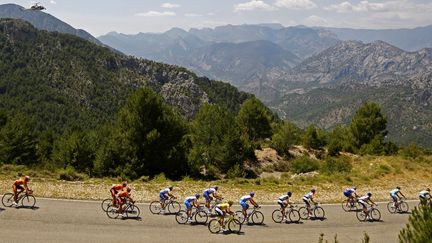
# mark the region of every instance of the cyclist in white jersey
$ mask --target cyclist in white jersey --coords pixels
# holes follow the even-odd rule
[[[160,198],[160,202],[162,210],[161,210],[163,214],[165,207],[165,201],[170,198],[172,198],[174,197],[171,192],[173,190],[173,186],[169,186],[169,187],[162,190],[161,190],[159,194]]]
[[[427,201],[431,199],[430,188],[427,188],[427,189],[420,192],[419,194],[419,198],[422,205],[425,206],[427,202]]]
[[[406,197],[404,196],[400,190],[401,189],[398,185],[396,188],[390,191],[390,195],[394,203],[393,202],[394,207],[398,208],[399,200],[402,198],[398,195],[399,193],[402,197],[406,199]]]
[[[288,193],[279,197],[277,203],[281,206],[281,210],[283,217],[282,221],[283,220],[287,221],[289,220],[285,218],[285,210],[288,205],[290,205],[291,207],[292,203],[288,200],[291,198],[292,194],[292,192],[288,192]]]
[[[249,219],[247,217],[247,210],[249,207],[250,206],[246,203],[249,201],[252,202],[250,203],[256,207],[258,207],[258,204],[254,201],[253,196],[254,198],[254,192],[250,192],[249,195],[244,195],[246,196],[241,197],[239,202],[242,207],[242,212],[245,218],[245,220],[246,218],[248,223],[249,221]]]
[[[368,192],[366,195],[359,198],[358,197],[358,202],[361,206],[362,204],[363,209],[362,209],[365,214],[369,220],[371,219],[369,215],[369,213],[367,209],[367,205],[376,205],[371,199],[372,193]]]
[[[308,193],[304,195],[303,200],[305,204],[308,211],[309,217],[313,216],[312,215],[311,207],[310,202],[317,204],[318,203],[314,201],[314,198],[316,194],[316,189],[310,189],[312,190]]]
[[[218,192],[218,186],[214,186],[210,188],[204,190],[203,195],[205,199],[206,200],[205,205],[207,209],[207,213],[211,213],[210,210],[210,204],[214,197],[218,199],[222,198],[218,195],[217,190]]]

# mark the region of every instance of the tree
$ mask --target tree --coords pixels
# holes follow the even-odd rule
[[[144,88],[137,91],[131,95],[124,106],[118,114],[117,119],[113,127],[106,145],[101,147],[97,154],[97,158],[95,164],[96,171],[100,174],[118,174],[132,178],[137,178],[143,175],[148,175],[152,176],[163,172],[168,176],[173,177],[177,177],[185,173],[187,166],[185,151],[183,144],[187,129],[186,125],[179,114],[174,111],[169,105],[165,104],[161,97],[148,88]]]
[[[331,156],[338,156],[341,151],[352,152],[353,152],[352,145],[352,136],[351,132],[349,128],[341,125],[340,125],[336,127],[329,133],[327,138],[328,142],[328,154]]]
[[[310,125],[307,129],[303,136],[303,145],[307,147],[307,148],[318,149],[322,149],[323,145],[324,147],[326,143],[325,133],[321,129],[317,128],[313,125]]]
[[[432,238],[432,207],[425,206],[427,207],[414,208],[409,218],[409,221],[405,228],[400,231],[399,238],[400,243],[422,243],[429,242]]]
[[[249,141],[256,142],[256,141],[271,137],[272,133],[271,122],[271,115],[265,106],[257,99],[253,97],[248,99],[241,105],[240,110],[236,118],[236,120],[240,128],[242,135],[245,139],[245,141]]]
[[[189,160],[190,166],[196,174],[205,169],[207,176],[219,177],[221,173],[226,173],[233,167],[236,171],[235,165],[241,165],[245,158],[244,149],[244,145],[240,137],[239,129],[235,121],[233,116],[228,113],[225,109],[215,105],[203,105],[192,123],[190,136],[192,147],[189,154]]]
[[[302,133],[301,129],[296,126],[295,124],[288,121],[284,121],[283,123],[276,126],[275,131],[272,137],[272,147],[276,149],[279,153],[283,154],[288,155],[288,150],[292,145],[297,144],[299,143]]]
[[[353,118],[350,126],[351,132],[354,138],[354,144],[358,150],[364,145],[368,144],[375,140],[374,143],[376,144],[378,139],[380,145],[387,134],[386,128],[387,120],[381,112],[379,105],[375,103],[366,103],[359,108]]]

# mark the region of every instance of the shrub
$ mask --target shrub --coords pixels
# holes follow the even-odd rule
[[[232,179],[242,177],[242,178],[246,176],[246,174],[243,168],[240,164],[236,164],[230,168],[227,173],[227,178]]]
[[[348,159],[344,158],[328,157],[323,164],[321,168],[322,171],[330,174],[340,172],[350,172],[352,169],[352,165],[350,161]]]
[[[71,165],[68,165],[67,167],[59,171],[59,178],[60,180],[71,181],[78,181],[83,180],[87,177],[85,175],[77,172],[76,171]]]
[[[318,170],[320,166],[318,161],[308,158],[310,157],[305,156],[304,157],[300,157],[295,159],[291,161],[291,170],[296,173],[305,173]]]
[[[399,241],[402,243],[418,243],[429,242],[432,238],[432,207],[423,207],[419,208],[415,208],[409,218],[409,222],[406,226],[406,228],[402,229],[399,235]]]
[[[276,163],[274,167],[276,171],[282,172],[286,172],[290,170],[290,163],[287,161],[280,161]]]

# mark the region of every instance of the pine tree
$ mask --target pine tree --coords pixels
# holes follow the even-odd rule
[[[409,218],[409,221],[405,228],[400,231],[399,238],[400,243],[423,243],[430,242],[432,238],[432,207],[425,207],[415,208]]]

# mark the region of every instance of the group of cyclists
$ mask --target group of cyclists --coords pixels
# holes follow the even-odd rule
[[[112,204],[117,207],[121,217],[122,211],[122,205],[128,200],[133,203],[135,202],[131,197],[131,188],[126,180],[121,183],[112,185],[110,189],[112,200]],[[370,219],[369,213],[367,207],[377,205],[372,200],[372,193],[368,192],[362,196],[358,196],[356,187],[344,189],[343,194],[347,199],[347,204],[353,201],[358,202],[368,219]],[[13,205],[17,207],[18,194],[24,191],[31,192],[29,187],[30,177],[25,176],[13,182],[12,186],[14,197]],[[231,200],[217,204],[214,208],[216,213],[219,217],[219,222],[224,230],[224,219],[227,214],[233,214],[231,207],[235,203]],[[211,213],[210,203],[215,199],[222,200],[222,197],[218,194],[219,186],[213,186],[204,190],[202,194],[205,199],[205,206],[207,213]],[[245,219],[248,221],[247,212],[249,207],[249,203],[256,207],[259,206],[254,198],[255,194],[253,191],[248,194],[241,197],[239,201]],[[201,195],[197,192],[195,195],[189,196],[183,201],[186,208],[188,217],[188,221],[192,221],[192,207],[200,207],[199,200]],[[165,201],[175,197],[172,193],[174,186],[169,186],[159,192],[160,203],[163,214],[165,211]],[[285,209],[289,206],[294,206],[290,200],[292,196],[292,192],[288,192],[278,197],[277,202],[281,209],[282,215],[285,215]],[[311,203],[317,204],[315,199],[317,190],[314,188],[304,195],[302,199],[305,204],[310,217],[311,215]],[[390,191],[389,194],[396,209],[402,198],[407,198],[401,191],[401,187],[398,186]],[[427,188],[419,193],[419,197],[421,205],[426,205],[431,198],[430,188]],[[284,218],[285,222],[288,219]]]

